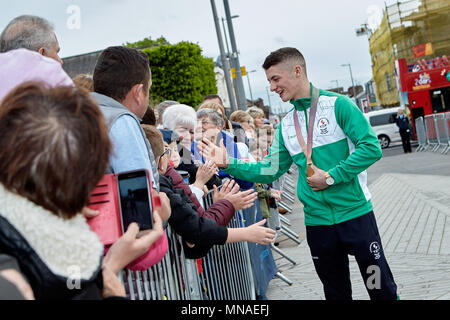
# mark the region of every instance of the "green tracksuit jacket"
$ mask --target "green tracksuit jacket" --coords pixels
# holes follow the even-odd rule
[[[348,97],[331,92],[320,90],[320,93],[314,127],[313,139],[312,160],[316,167],[328,172],[336,180],[333,185],[321,191],[313,191],[306,181],[306,158],[297,140],[293,117],[298,116],[303,137],[306,141],[311,97],[289,101],[295,106],[283,119],[277,129],[268,155],[262,161],[255,163],[249,163],[233,158],[229,158],[229,166],[224,171],[238,178],[259,183],[269,183],[277,179],[282,175],[287,172],[293,161],[298,166],[299,172],[297,187],[297,194],[304,207],[305,221],[306,226],[331,225],[339,223],[367,214],[372,210],[371,195],[367,187],[367,168],[382,157],[382,152],[378,139],[370,125],[360,110]]]

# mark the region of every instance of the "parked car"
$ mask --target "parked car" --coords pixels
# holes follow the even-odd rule
[[[396,142],[401,141],[401,137],[399,133],[399,129],[396,124],[397,114],[399,107],[395,108],[392,108],[374,111],[369,112],[364,114],[373,128],[379,140],[382,149],[389,147],[391,142]]]

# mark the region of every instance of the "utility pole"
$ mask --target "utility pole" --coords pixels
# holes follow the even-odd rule
[[[266,85],[266,90],[268,98],[269,105],[270,109],[272,107],[271,103],[269,90],[267,86]]]
[[[232,49],[232,53],[230,59],[231,63],[231,67],[235,68],[236,72],[236,77],[234,80],[236,91],[237,100],[238,108],[245,111],[247,109],[246,102],[245,92],[241,73],[240,64],[238,56],[238,52],[232,21],[228,0],[223,0],[226,18],[228,26],[230,40]]]
[[[234,92],[231,82],[230,73],[230,68],[229,63],[224,50],[223,43],[222,35],[218,18],[217,11],[215,4],[215,0],[210,0],[214,19],[215,25],[219,46],[220,53],[223,69],[224,67],[224,73],[228,95],[230,103],[231,113],[238,110],[236,104]]]
[[[356,89],[355,87],[353,78],[352,73],[351,67],[350,63],[346,64],[342,64],[341,66],[343,67],[348,66],[349,68],[351,79],[353,89],[353,93],[355,100],[355,102],[359,109],[361,109],[361,107],[360,107],[356,98],[357,92],[356,94]]]
[[[251,70],[253,71],[248,71],[247,73],[247,77],[249,89],[251,100],[253,106],[253,99],[251,87],[249,76],[250,72],[251,73],[257,72],[257,70]]]
[[[336,84],[336,88],[339,88],[339,85],[338,80],[332,80],[329,82],[335,82]]]
[[[222,24],[225,38],[225,42],[227,50],[227,58],[229,59],[231,55],[230,53],[228,41],[225,25],[224,21],[226,20],[222,17],[221,20],[222,20]]]

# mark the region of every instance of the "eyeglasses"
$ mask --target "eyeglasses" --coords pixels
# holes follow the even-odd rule
[[[170,156],[171,152],[171,149],[169,148],[165,148],[165,151],[158,157],[157,164],[157,168],[159,168],[159,164],[162,157],[167,154]]]
[[[208,120],[204,120],[200,122],[202,123],[200,124],[205,125],[212,124],[214,123]]]
[[[164,152],[163,153],[160,157],[164,156],[165,154],[169,154],[170,155],[172,151],[172,149],[168,147],[166,147]]]

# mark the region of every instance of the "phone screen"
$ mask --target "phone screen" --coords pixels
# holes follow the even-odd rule
[[[119,174],[118,179],[118,184],[120,201],[123,232],[126,232],[130,223],[135,222],[139,225],[140,231],[153,228],[152,211],[148,179],[145,171],[137,171],[129,173]]]

